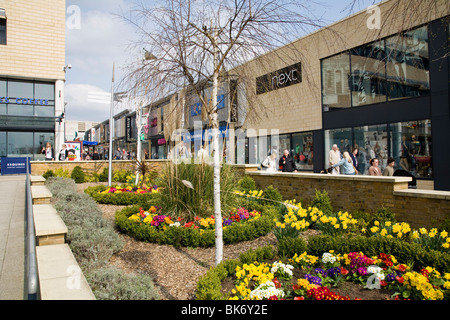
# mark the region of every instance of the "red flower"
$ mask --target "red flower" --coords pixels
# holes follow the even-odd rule
[[[384,287],[387,286],[387,282],[384,280],[380,280],[380,285]]]
[[[304,296],[300,296],[302,297],[294,297],[294,300],[305,300]]]
[[[194,219],[196,221],[200,220],[200,217],[199,216],[195,216]]]
[[[281,284],[277,278],[275,278],[271,281],[275,284],[275,288],[281,288]]]
[[[397,276],[396,279],[401,285],[404,281],[404,278],[399,276]]]
[[[402,264],[401,264],[399,265],[398,266],[398,270],[402,272],[406,271],[406,266]]]
[[[278,297],[275,295],[274,295],[268,298],[270,299],[267,300],[278,300]]]
[[[341,273],[342,275],[346,275],[350,272],[348,270],[342,267],[341,268]]]

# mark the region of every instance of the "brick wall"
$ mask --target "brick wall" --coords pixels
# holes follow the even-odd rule
[[[16,0],[12,1],[0,0],[0,7],[6,9],[7,21],[7,46],[0,46],[0,75],[4,75],[40,79],[64,79],[65,77],[62,67],[65,66],[65,19],[66,15],[65,1],[61,0]]]
[[[51,170],[54,172],[60,168],[68,170],[70,174],[75,166],[80,166],[85,173],[89,174],[98,173],[98,174],[102,173],[104,169],[109,167],[109,161],[52,161],[35,161],[31,163],[31,174],[37,176],[43,175],[47,170]],[[112,161],[113,171],[128,170],[132,172],[136,170],[136,161],[129,161],[121,160],[119,161]],[[145,162],[150,168],[150,170],[154,170],[161,173],[162,168],[168,162],[165,160],[150,160]]]
[[[341,210],[350,212],[359,211],[373,212],[382,207],[389,208],[396,216],[397,220],[407,222],[414,228],[429,227],[450,217],[450,192],[427,190],[414,190],[408,189],[408,180],[411,178],[397,177],[345,176],[341,175],[309,174],[297,173],[293,174],[285,173],[269,174],[260,172],[247,172],[255,181],[259,189],[263,189],[270,185],[278,189],[286,200],[295,199],[309,205],[315,194],[315,190],[327,191],[335,211]]]

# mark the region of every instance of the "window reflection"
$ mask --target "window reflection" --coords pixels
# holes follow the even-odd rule
[[[323,110],[327,111],[339,108],[353,107],[399,99],[422,96],[430,92],[429,67],[428,28],[425,26],[378,41],[361,46],[335,56],[321,60],[322,76],[322,96]]]
[[[8,96],[11,98],[33,98],[34,96],[34,86],[32,82],[27,82],[13,81],[9,80],[8,83]]]
[[[415,97],[430,93],[429,92],[430,87],[429,82],[429,65],[428,42],[428,34],[426,26],[392,37],[386,39],[386,45],[388,56],[387,70],[388,92],[389,99],[392,100],[409,97]]]
[[[346,108],[351,106],[350,100],[349,77],[350,71],[350,62],[348,53],[345,53],[326,59],[322,61],[322,95],[324,111],[336,108]]]
[[[7,144],[8,142],[7,151],[8,157],[33,157],[33,133],[23,132],[8,132],[8,139]]]
[[[357,106],[386,101],[385,78],[385,58],[384,41],[374,42],[351,50],[351,78],[352,100],[352,105]]]

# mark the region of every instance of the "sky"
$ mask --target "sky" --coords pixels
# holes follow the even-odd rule
[[[113,62],[115,66],[115,75],[116,85],[123,77],[123,68],[133,55],[130,49],[131,42],[136,39],[135,29],[121,18],[123,14],[128,12],[136,0],[66,0],[67,11],[66,16],[66,64],[71,64],[71,69],[67,69],[66,74],[65,100],[67,104],[66,109],[66,120],[73,120],[102,122],[110,118],[110,105],[89,102],[88,96],[89,92],[111,93]],[[315,2],[309,1],[314,14],[322,19],[327,25],[349,15],[351,10],[348,5],[354,1],[355,5],[352,12],[357,12],[365,9],[372,4],[375,0],[315,0]],[[122,111],[125,107],[118,106],[114,112],[116,114]],[[139,0],[149,4],[154,4],[151,0]]]

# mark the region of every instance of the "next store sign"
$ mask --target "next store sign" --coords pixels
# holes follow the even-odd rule
[[[9,104],[30,105],[43,105],[48,106],[49,104],[49,100],[45,99],[39,99],[21,98],[20,98],[0,97],[0,104]]]

